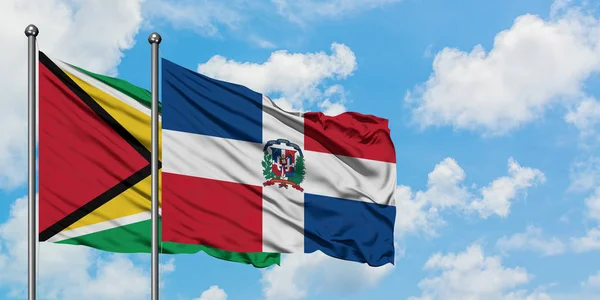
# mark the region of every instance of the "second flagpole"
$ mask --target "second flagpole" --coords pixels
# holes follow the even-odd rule
[[[37,275],[37,246],[38,240],[36,190],[36,146],[37,124],[36,120],[37,112],[37,53],[36,40],[39,30],[34,24],[26,26],[25,33],[28,39],[28,137],[28,300],[35,300],[37,297],[36,281]]]
[[[159,241],[158,232],[159,205],[158,196],[159,191],[158,168],[158,132],[159,128],[158,95],[158,83],[159,45],[162,39],[158,33],[151,33],[148,40],[151,45],[151,92],[152,96],[151,109],[151,221],[152,225],[151,254],[151,300],[159,300],[159,260],[158,245]]]

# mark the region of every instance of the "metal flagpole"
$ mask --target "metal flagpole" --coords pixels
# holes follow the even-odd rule
[[[151,45],[151,92],[152,96],[151,111],[151,200],[152,238],[151,263],[151,300],[159,300],[159,267],[158,244],[158,220],[159,216],[158,211],[159,206],[158,199],[159,184],[158,177],[158,114],[158,75],[159,45],[162,39],[158,33],[151,33],[148,40]]]
[[[36,254],[38,238],[36,207],[36,133],[37,129],[36,118],[37,78],[37,57],[36,40],[39,30],[34,24],[26,26],[25,33],[28,39],[28,300],[36,300],[36,269],[37,259]]]

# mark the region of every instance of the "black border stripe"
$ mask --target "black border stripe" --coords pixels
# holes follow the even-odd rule
[[[100,195],[63,218],[43,231],[39,235],[39,241],[46,241],[55,235],[59,233],[79,220],[100,207],[144,179],[151,175],[151,165],[148,165],[132,175],[104,192]]]
[[[151,152],[106,111],[51,60],[46,56],[43,52],[39,51],[39,61],[84,103],[106,123],[137,152],[147,161],[150,163],[151,159]],[[151,175],[151,166],[150,164],[130,176],[104,192],[40,233],[39,238],[40,241],[45,241],[78,221],[94,210],[105,204],[123,192],[147,177]],[[162,168],[162,163],[159,159],[158,168]]]
[[[41,63],[45,65],[57,78],[81,100],[95,113],[114,130],[144,158],[149,162],[151,161],[151,152],[105,110],[93,99],[65,73],[41,51],[40,52],[39,58]],[[161,167],[159,161],[159,168]]]

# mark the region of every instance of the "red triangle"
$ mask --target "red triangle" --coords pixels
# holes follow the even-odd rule
[[[98,196],[149,164],[147,160],[138,152],[73,91],[64,76],[56,75],[60,70],[50,62],[47,67],[42,61],[39,66],[39,224],[40,232],[44,231]]]

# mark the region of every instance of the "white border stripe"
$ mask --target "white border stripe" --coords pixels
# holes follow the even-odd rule
[[[86,82],[110,95],[128,105],[149,116],[151,115],[151,110],[129,96],[90,76],[82,72],[59,60],[52,60],[55,64],[65,71],[77,77]],[[159,119],[163,119],[161,115],[159,115]]]
[[[51,238],[46,241],[55,243],[61,241],[89,234],[95,233],[128,225],[151,219],[151,211],[140,213],[107,221],[87,226],[64,231],[61,232],[55,235]]]

